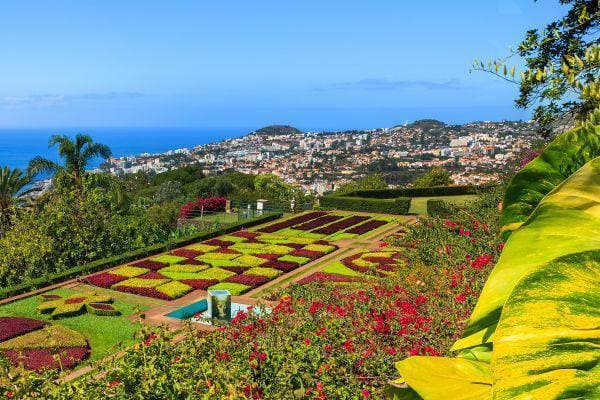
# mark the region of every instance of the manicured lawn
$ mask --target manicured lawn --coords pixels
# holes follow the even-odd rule
[[[128,317],[136,313],[136,307],[138,311],[148,310],[148,306],[123,301],[115,298],[112,304],[122,314],[118,316],[99,316],[86,313],[80,315],[53,320],[49,315],[39,313],[37,307],[40,303],[37,296],[32,296],[0,306],[0,316],[16,316],[51,321],[55,324],[64,326],[77,331],[84,335],[88,341],[92,350],[90,360],[94,361],[114,352],[119,344],[126,346],[133,344],[133,336],[141,325],[128,319]],[[83,292],[67,289],[57,289],[45,294],[57,294],[64,297],[74,295]]]
[[[455,196],[446,196],[424,197],[416,197],[412,198],[409,213],[423,215],[427,214],[427,201],[431,199],[442,200],[452,204],[462,204],[467,202],[472,201],[478,197],[475,195],[457,195]]]

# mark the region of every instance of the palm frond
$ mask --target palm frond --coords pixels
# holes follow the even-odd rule
[[[50,160],[44,158],[40,156],[35,156],[29,163],[27,169],[27,176],[33,177],[41,173],[54,173],[59,171],[63,168],[60,165]]]

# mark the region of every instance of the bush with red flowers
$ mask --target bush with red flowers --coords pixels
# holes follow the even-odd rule
[[[216,212],[225,211],[226,203],[226,199],[223,197],[212,197],[208,198],[200,198],[194,201],[185,204],[181,206],[179,216],[181,218],[189,218],[202,211]]]

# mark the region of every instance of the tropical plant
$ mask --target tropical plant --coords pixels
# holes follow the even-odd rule
[[[516,50],[512,50],[507,57],[487,62],[475,60],[473,69],[489,72],[509,82],[519,85],[520,93],[515,105],[522,108],[537,106],[534,113],[534,119],[538,124],[539,131],[546,137],[550,137],[557,125],[572,126],[574,120],[584,120],[591,111],[598,107],[600,100],[600,47],[597,33],[600,23],[599,2],[595,0],[559,0],[563,4],[569,4],[570,8],[565,16],[548,24],[544,30],[530,29]],[[508,60],[516,56],[523,58],[525,62],[525,68],[519,73],[514,66],[508,65]]]
[[[112,153],[109,147],[103,144],[95,143],[89,135],[81,134],[77,134],[74,139],[64,135],[53,135],[49,141],[49,148],[58,145],[58,153],[63,162],[63,166],[51,160],[38,156],[34,157],[30,162],[28,168],[28,173],[33,176],[42,173],[51,173],[53,174],[62,173],[70,177],[77,188],[83,189],[83,179],[86,169],[94,158],[99,157],[106,159],[110,158]]]
[[[597,398],[600,393],[598,389],[600,352],[596,344],[600,333],[600,322],[596,311],[600,304],[599,290],[600,258],[600,157],[589,162],[549,193],[538,205],[523,225],[512,234],[499,260],[485,285],[462,338],[455,343],[451,350],[460,351],[458,358],[431,361],[427,358],[410,358],[396,364],[403,378],[397,383],[409,386],[391,388],[398,399],[409,398],[444,399],[454,392],[456,399],[489,399],[572,398]]]
[[[0,236],[10,225],[14,205],[22,205],[26,200],[28,195],[39,190],[37,187],[31,187],[32,181],[32,176],[18,169],[14,169],[6,166],[0,170]]]

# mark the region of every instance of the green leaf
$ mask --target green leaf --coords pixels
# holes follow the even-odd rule
[[[486,400],[490,397],[492,380],[489,369],[489,364],[460,358],[451,358],[415,356],[396,363],[396,367],[405,381],[418,395],[427,400]]]
[[[494,400],[525,399],[600,399],[600,251],[591,251],[567,256],[549,263],[528,275],[519,283],[505,304],[495,336],[492,364]]]
[[[498,321],[504,304],[518,282],[526,275],[537,270],[547,263],[559,257],[578,252],[600,249],[600,157],[587,164],[545,197],[524,225],[511,235],[498,262],[492,271],[482,291],[462,338],[455,343],[452,349],[459,350],[492,342],[494,326]]]
[[[588,161],[600,155],[600,115],[598,108],[587,123],[580,127],[564,133],[551,142],[541,154],[515,175],[507,188],[503,204],[504,209],[501,220],[502,230],[505,239],[524,222],[543,198],[552,190]]]

